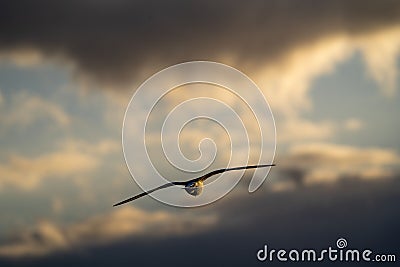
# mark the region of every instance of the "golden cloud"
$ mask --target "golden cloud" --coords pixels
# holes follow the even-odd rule
[[[399,56],[400,38],[400,27],[391,27],[391,28],[369,32],[361,35],[352,36],[345,33],[337,34],[329,36],[324,36],[309,43],[309,44],[296,47],[275,61],[267,63],[256,72],[255,79],[268,97],[272,108],[282,114],[292,117],[297,115],[299,111],[309,110],[313,107],[308,95],[313,80],[321,75],[326,74],[334,70],[336,65],[352,56],[356,52],[360,50],[367,64],[368,70],[374,80],[378,83],[385,94],[393,94],[396,88],[397,70],[396,60]]]
[[[45,154],[32,157],[28,157],[17,155],[10,156],[7,161],[0,164],[0,187],[13,186],[25,190],[33,190],[39,185],[41,181],[45,179],[65,177],[78,176],[87,174],[99,167],[103,156],[113,152],[117,151],[120,146],[117,142],[110,140],[104,140],[94,144],[90,144],[82,141],[77,141],[69,140],[61,144],[61,148],[54,152],[50,152]]]
[[[198,217],[194,219],[181,214],[172,214],[161,211],[150,212],[127,206],[112,211],[112,212],[91,217],[82,222],[77,223],[65,226],[60,226],[48,221],[39,222],[35,227],[18,235],[15,242],[8,244],[0,245],[0,256],[16,258],[31,256],[40,256],[59,251],[68,250],[78,246],[89,246],[106,244],[134,236],[150,239],[164,238],[170,236],[189,235],[202,232],[214,226],[217,222],[217,217],[212,215]]]
[[[60,151],[42,155],[37,157],[31,158],[20,156],[11,156],[7,161],[0,164],[0,187],[11,186],[26,190],[31,190],[37,187],[43,179],[53,177],[63,177],[82,173],[86,173],[96,168],[99,164],[98,158],[92,155],[87,154],[83,154],[78,151]]]
[[[344,123],[344,128],[349,131],[356,131],[360,130],[363,126],[363,122],[358,119],[354,118],[348,118]]]
[[[6,104],[1,106],[2,112],[0,115],[0,123],[4,126],[8,127],[12,125],[21,126],[26,126],[34,123],[38,120],[44,118],[49,118],[59,126],[65,127],[69,125],[71,120],[70,118],[62,108],[54,103],[46,100],[38,96],[33,95],[27,91],[22,91],[12,96],[11,99],[7,99]]]

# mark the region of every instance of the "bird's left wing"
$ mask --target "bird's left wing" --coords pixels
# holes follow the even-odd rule
[[[155,191],[166,188],[176,185],[185,185],[185,182],[172,182],[165,184],[156,188],[150,190],[146,192],[144,192],[132,197],[117,203],[113,205],[115,207],[137,199],[141,197],[145,196]]]

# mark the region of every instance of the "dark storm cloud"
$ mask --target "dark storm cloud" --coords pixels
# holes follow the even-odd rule
[[[30,48],[37,49],[47,56],[67,58],[75,63],[80,74],[105,82],[128,81],[136,77],[143,78],[163,67],[180,62],[197,59],[227,61],[226,57],[233,57],[243,70],[248,71],[262,62],[272,60],[294,46],[304,43],[317,37],[343,31],[354,34],[400,22],[400,1],[291,1],[287,0],[246,2],[240,1],[111,1],[55,1],[47,0],[27,1],[2,1],[0,5],[0,51],[6,52],[10,50]]]
[[[299,188],[298,190],[273,193],[266,186],[256,193],[239,197],[235,197],[230,195],[211,205],[190,210],[195,215],[218,212],[220,218],[218,227],[194,236],[179,236],[156,240],[134,237],[112,244],[83,249],[78,247],[69,252],[54,254],[44,258],[12,261],[0,260],[1,266],[109,266],[152,266],[156,265],[173,266],[252,266],[269,264],[257,262],[255,254],[265,243],[272,249],[325,249],[329,246],[335,247],[336,240],[341,237],[347,239],[349,248],[362,250],[368,248],[377,253],[393,253],[398,255],[400,218],[398,212],[398,204],[400,193],[400,182],[399,177],[382,181],[364,181],[356,178],[331,185],[323,185]],[[178,213],[184,210],[166,207]],[[308,262],[295,264],[308,266]],[[361,262],[355,262],[354,266],[359,266]],[[392,266],[388,262],[384,265]]]

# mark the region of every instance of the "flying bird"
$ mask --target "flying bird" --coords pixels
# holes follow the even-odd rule
[[[132,197],[117,203],[113,205],[115,207],[137,199],[152,193],[153,192],[176,185],[184,186],[184,188],[189,195],[198,196],[202,191],[204,185],[204,181],[213,176],[222,173],[229,171],[239,170],[246,169],[251,169],[269,167],[275,166],[275,164],[270,164],[268,165],[253,165],[230,168],[220,169],[208,173],[200,177],[192,179],[187,181],[177,182],[171,182],[155,188]]]

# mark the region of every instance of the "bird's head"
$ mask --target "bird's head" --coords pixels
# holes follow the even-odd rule
[[[202,181],[197,181],[193,182],[189,182],[185,187],[186,192],[191,195],[193,196],[197,196],[201,194],[204,186]]]

